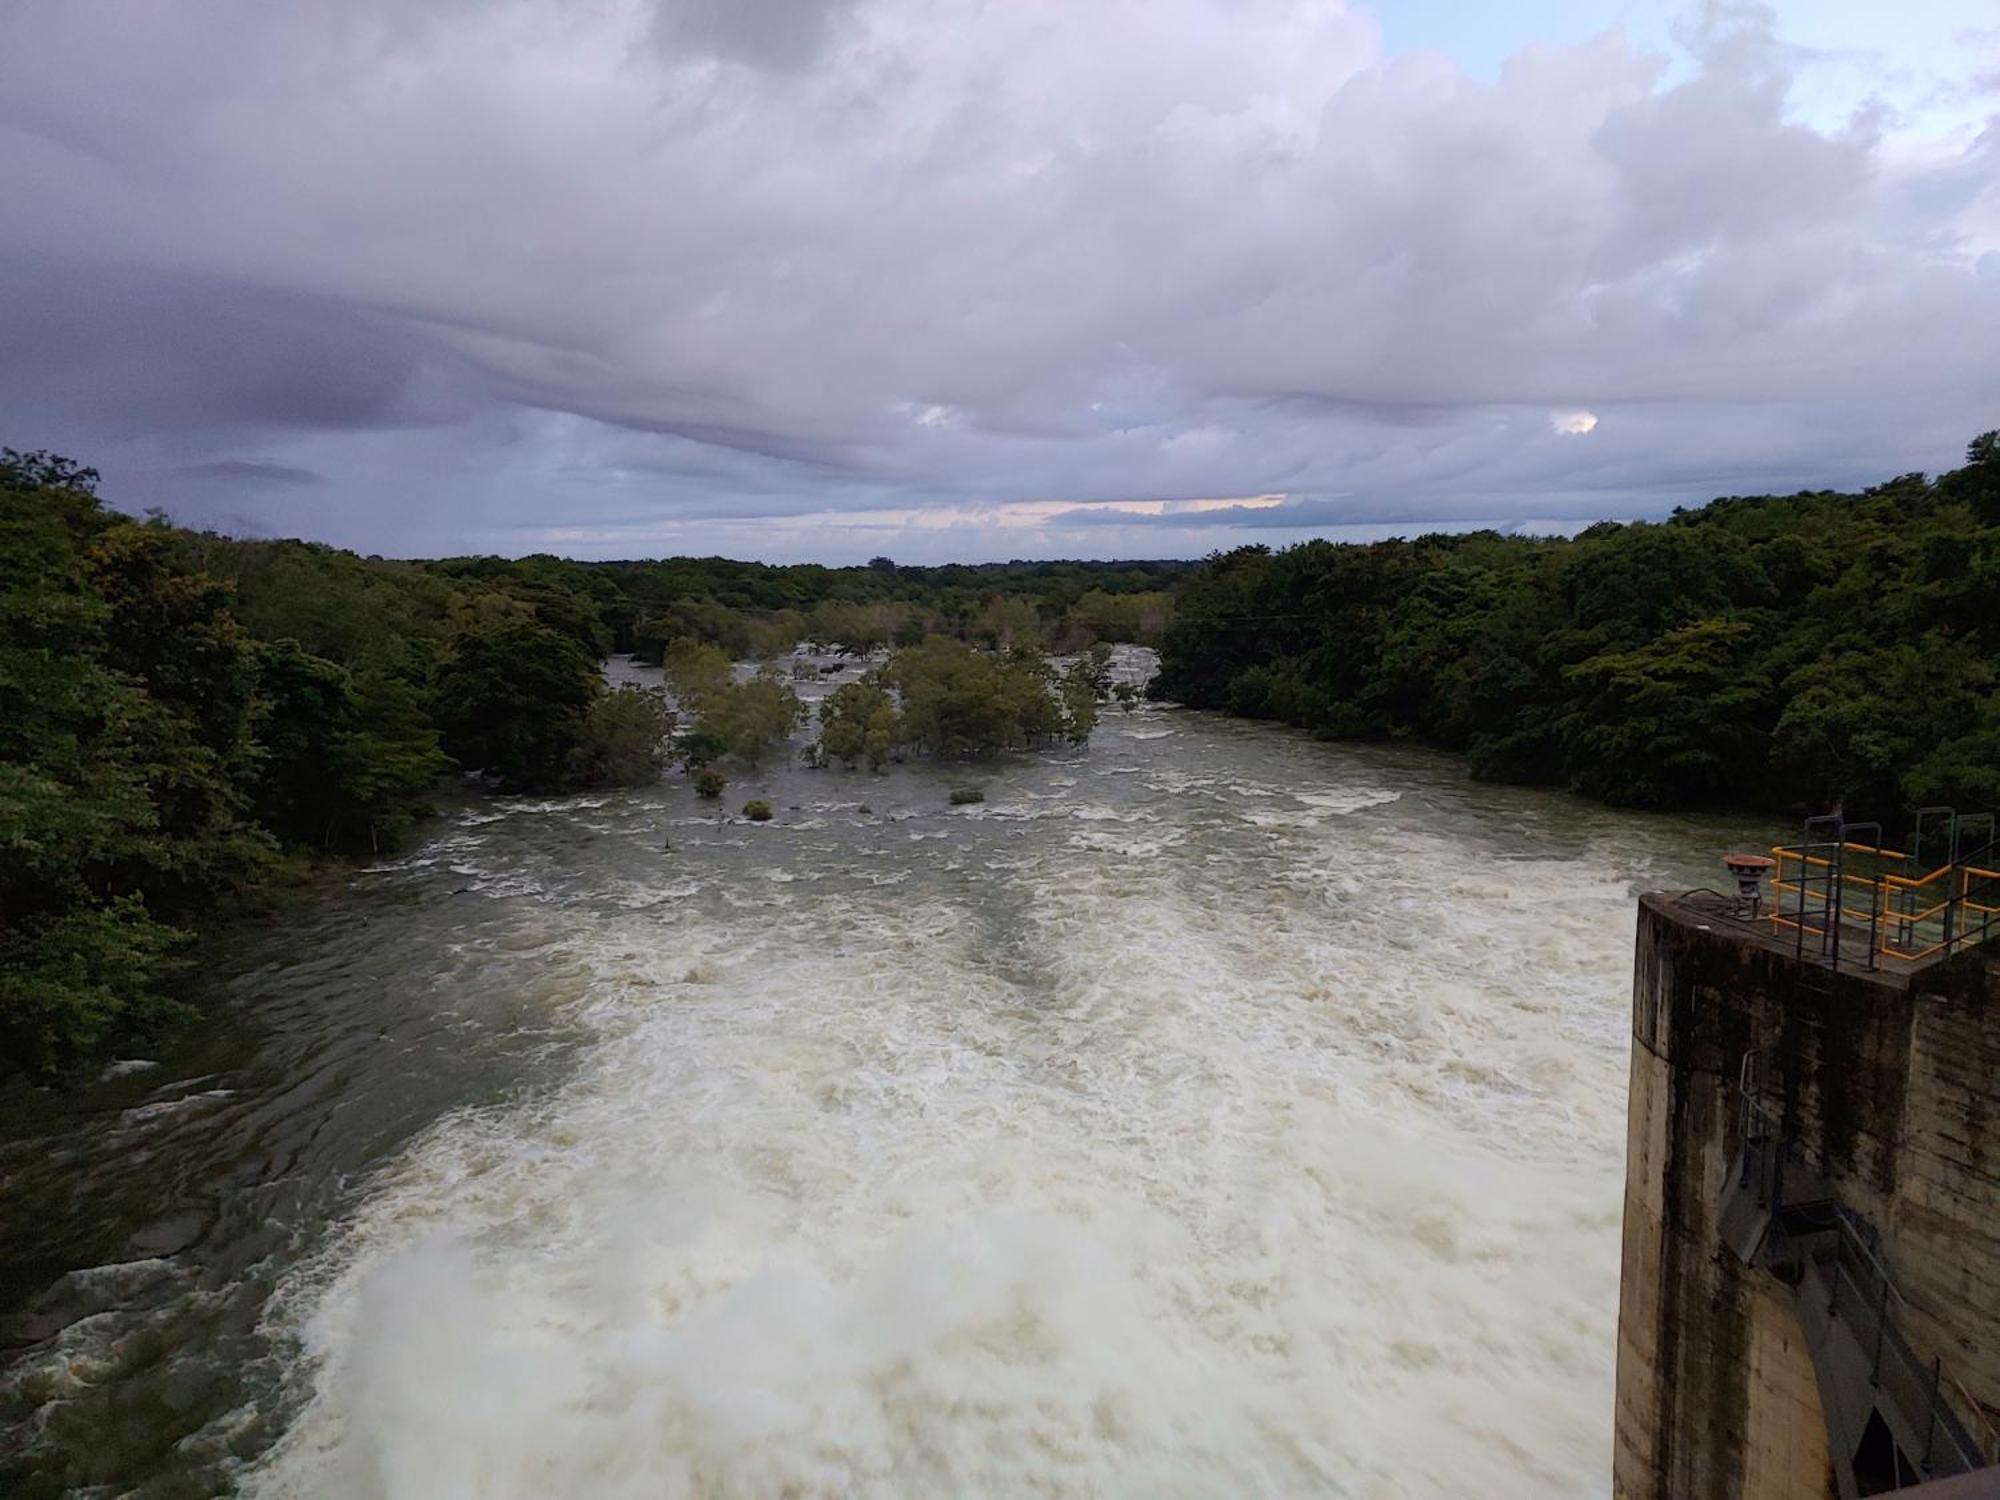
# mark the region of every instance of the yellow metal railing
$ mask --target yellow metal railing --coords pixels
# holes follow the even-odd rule
[[[1975,928],[1984,933],[2000,915],[2000,871],[1963,863],[1942,866],[1922,875],[1897,873],[1889,864],[1909,864],[1909,854],[1866,844],[1846,843],[1773,847],[1773,887],[1777,894],[1769,920],[1778,926],[1824,934],[1834,920],[1869,932],[1871,952],[1911,962],[1928,958],[1967,938]],[[1876,868],[1850,869],[1850,856],[1872,862]]]

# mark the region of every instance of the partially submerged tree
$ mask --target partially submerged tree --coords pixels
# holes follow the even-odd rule
[[[1058,674],[1038,649],[1019,645],[1005,654],[976,650],[950,638],[933,637],[897,652],[883,667],[835,691],[821,706],[819,756],[852,765],[864,759],[875,769],[896,752],[910,751],[960,758],[1063,741],[1083,743],[1096,723],[1099,664],[1086,658]]]
[[[890,758],[898,746],[901,720],[894,697],[882,681],[872,675],[843,685],[821,702],[819,712],[820,735],[819,746],[823,756],[853,765],[865,759],[871,770],[879,770]]]
[[[649,785],[657,781],[666,763],[669,741],[677,721],[661,690],[626,684],[601,696],[589,707],[577,745],[570,753],[572,776],[582,785],[629,787]]]

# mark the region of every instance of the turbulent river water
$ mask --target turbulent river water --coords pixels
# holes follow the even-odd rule
[[[484,1497],[1603,1495],[1608,1489],[1633,891],[1713,883],[1713,858],[1745,825],[1619,815],[1556,794],[1471,784],[1457,760],[1401,749],[1329,746],[1271,727],[1151,705],[1107,717],[1087,749],[877,775],[786,766],[738,777],[722,807],[766,794],[779,814],[759,827],[698,802],[679,776],[640,793],[454,802],[420,845],[214,957],[218,1018],[161,1060],[70,1099],[16,1098],[0,1121],[0,1258],[7,1266],[0,1489],[12,1494]],[[951,808],[945,790],[970,781],[986,802]]]

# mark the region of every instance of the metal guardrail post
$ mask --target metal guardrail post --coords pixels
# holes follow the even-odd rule
[[[1888,1283],[1883,1280],[1878,1283],[1875,1336],[1870,1376],[1871,1387],[1879,1387],[1882,1349],[1887,1320]]]
[[[1941,1356],[1934,1355],[1931,1370],[1930,1393],[1926,1439],[1922,1463],[1923,1470],[1927,1474],[1931,1471],[1939,1405],[1938,1394],[1941,1371]]]
[[[1871,883],[1868,967],[1872,970],[1877,967],[1880,943],[1882,894],[1882,884],[1879,874]]]
[[[1873,971],[1878,965],[1880,913],[1880,900],[1882,887],[1883,829],[1881,823],[1872,821],[1848,826],[1847,836],[1859,843],[1862,832],[1872,832],[1874,868],[1868,873],[1870,908],[1868,930],[1868,944],[1864,962],[1867,969]]]
[[[1799,868],[1797,882],[1798,906],[1795,927],[1795,962],[1803,962],[1807,891],[1811,876],[1811,871],[1806,852],[1807,844],[1802,842],[1798,849]]]

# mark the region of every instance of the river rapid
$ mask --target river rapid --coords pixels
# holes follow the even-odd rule
[[[8,1269],[0,1376],[0,1489],[12,1494],[305,1497],[1598,1496],[1608,1492],[1634,891],[1714,883],[1715,855],[1758,832],[1740,823],[1618,814],[1549,792],[1471,784],[1458,760],[1407,749],[1326,745],[1271,727],[1153,705],[1107,714],[1090,746],[976,766],[739,773],[717,812],[675,776],[644,792],[451,802],[422,844],[214,955],[216,1018],[160,1060],[66,1100],[15,1097],[0,1118],[0,1251]],[[730,816],[752,795],[778,808],[764,826]],[[981,786],[984,804],[949,807],[957,784]]]

